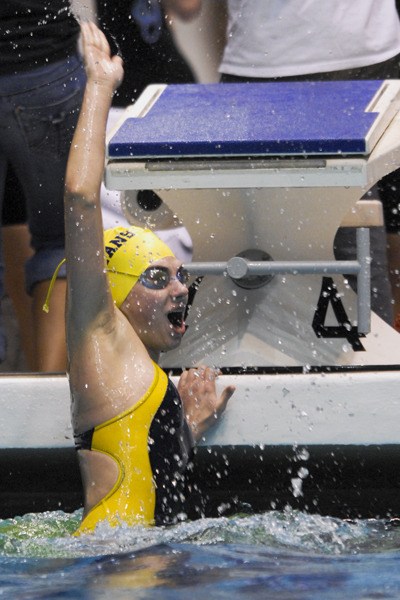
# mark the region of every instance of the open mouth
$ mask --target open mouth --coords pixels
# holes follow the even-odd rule
[[[170,322],[174,327],[178,327],[178,328],[182,327],[183,323],[184,323],[183,316],[184,316],[183,311],[172,311],[167,315]]]

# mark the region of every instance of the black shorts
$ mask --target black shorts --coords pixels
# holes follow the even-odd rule
[[[386,176],[378,182],[379,195],[383,205],[386,230],[390,233],[400,232],[400,168]]]

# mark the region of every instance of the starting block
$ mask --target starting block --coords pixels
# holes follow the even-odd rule
[[[259,361],[265,350],[257,350],[261,337],[271,361],[333,363],[350,360],[357,345],[350,339],[368,334],[371,328],[369,227],[383,224],[379,203],[359,199],[380,179],[400,165],[400,81],[285,82],[270,83],[149,86],[135,104],[127,109],[122,120],[108,137],[105,183],[108,188],[118,190],[156,190],[164,204],[144,215],[139,206],[131,206],[131,221],[156,228],[166,205],[188,229],[194,244],[194,262],[187,266],[193,275],[212,277],[210,288],[202,282],[203,294],[199,291],[200,307],[189,315],[195,320],[181,347],[173,361],[180,364],[190,351],[194,361],[210,356],[221,365],[221,354],[237,362]],[[346,321],[335,328],[326,321],[316,329],[315,318],[326,294],[346,298]],[[335,261],[333,255],[333,241],[339,226],[357,227],[357,257],[351,261]],[[357,275],[358,291],[356,298],[342,281],[331,279],[338,274]],[[344,337],[352,348],[344,350],[343,340],[326,339],[325,332],[336,329],[333,337]],[[214,329],[221,308],[223,333],[217,341]],[[293,351],[301,337],[312,352]],[[257,289],[247,286],[248,281],[269,281],[273,281]],[[324,350],[319,349],[315,337],[323,338]],[[194,334],[201,319],[203,335]],[[305,282],[291,285],[300,273]],[[343,326],[352,334],[337,333]],[[297,309],[302,302],[312,310]],[[271,313],[273,304],[281,320]],[[281,292],[272,292],[279,281]]]

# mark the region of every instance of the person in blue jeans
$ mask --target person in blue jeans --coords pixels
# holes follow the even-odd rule
[[[4,323],[8,338],[13,330],[13,322],[5,323],[8,318],[11,322],[15,316],[18,334],[15,340],[7,345],[7,356],[5,361],[0,364],[0,371],[5,372],[11,370],[32,370],[37,363],[33,346],[32,301],[25,288],[25,264],[32,255],[33,251],[30,245],[30,234],[27,226],[26,205],[24,195],[18,180],[11,166],[8,164],[4,192],[4,198],[1,217],[1,228],[5,294],[10,299],[13,312],[4,317]],[[5,315],[8,313],[5,305]],[[14,249],[18,247],[18,253]]]
[[[26,264],[26,287],[32,298],[36,365],[33,370],[48,371],[65,370],[66,359],[64,338],[65,272],[60,271],[54,291],[52,312],[47,316],[42,310],[49,282],[57,265],[64,256],[64,220],[63,205],[64,177],[70,145],[80,110],[86,78],[77,45],[80,29],[71,9],[69,0],[4,0],[0,6],[0,213],[3,200],[8,163],[12,166],[25,196],[28,222],[34,254]],[[0,361],[5,358],[6,344],[0,327]],[[4,293],[4,278],[2,264],[0,270],[0,298]]]

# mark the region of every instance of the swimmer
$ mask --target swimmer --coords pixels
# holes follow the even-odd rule
[[[122,60],[117,56],[110,56],[110,50],[104,34],[93,23],[83,23],[81,27],[87,82],[82,108],[72,144],[66,173],[65,194],[66,257],[68,290],[66,319],[70,386],[72,402],[72,418],[84,490],[84,513],[79,532],[92,531],[100,521],[106,520],[113,526],[119,524],[163,524],[175,521],[182,510],[185,469],[194,444],[223,411],[235,388],[229,385],[218,395],[216,388],[217,373],[209,367],[185,370],[176,388],[157,364],[160,353],[178,347],[185,331],[184,314],[188,299],[187,272],[168,246],[149,230],[133,227],[103,231],[100,201],[100,189],[104,167],[106,122],[113,94],[123,76]]]

